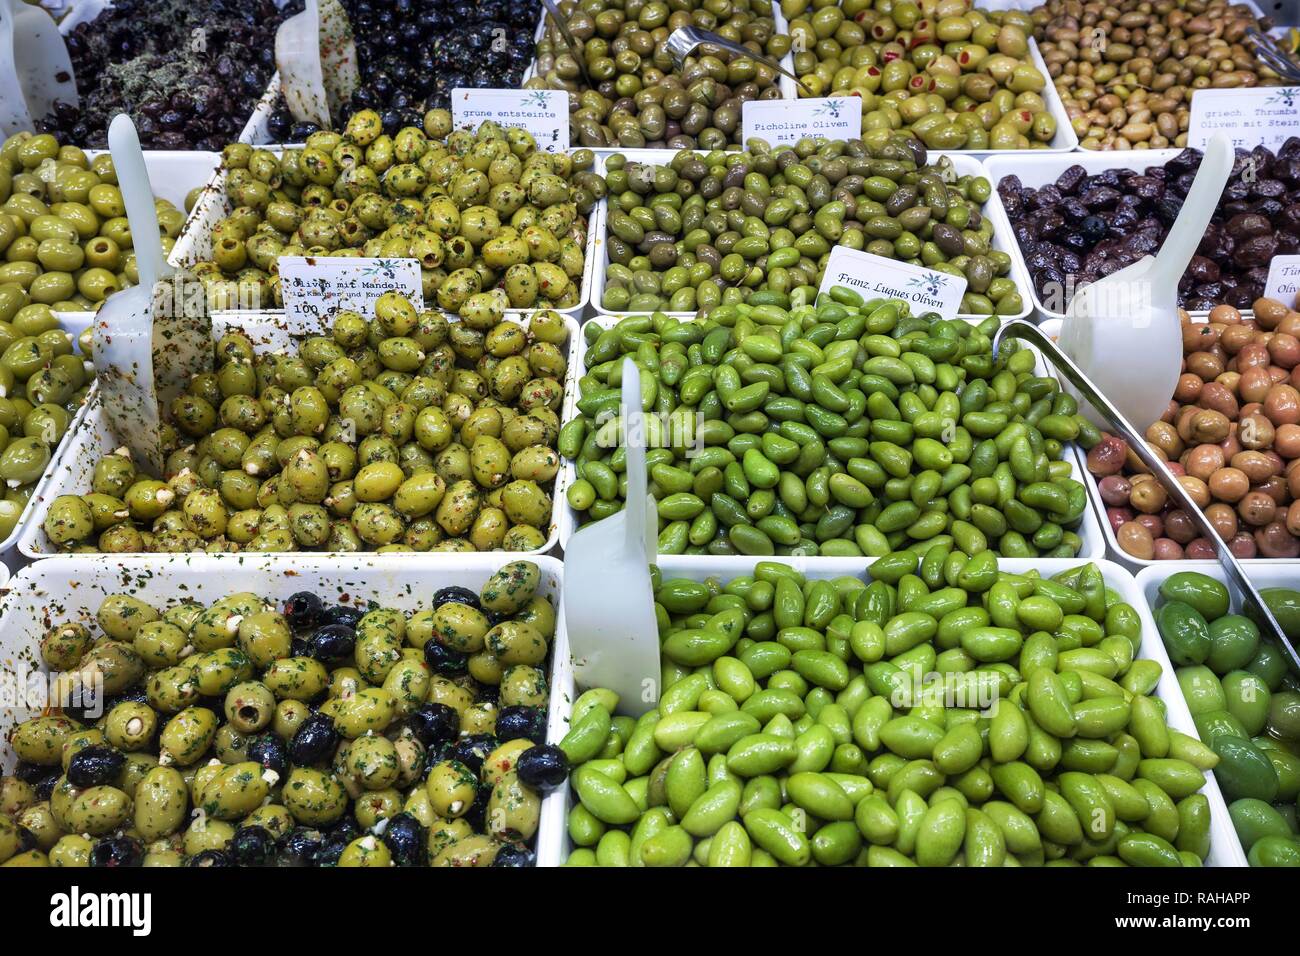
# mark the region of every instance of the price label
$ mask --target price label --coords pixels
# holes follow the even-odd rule
[[[1290,136],[1300,135],[1300,87],[1257,87],[1236,89],[1205,89],[1195,91],[1191,102],[1187,143],[1189,147],[1204,149],[1210,137],[1217,132],[1223,132],[1237,148],[1251,149],[1260,145],[1276,151]]]
[[[491,120],[505,127],[522,127],[534,137],[539,149],[550,152],[566,152],[570,146],[569,94],[562,90],[528,90],[455,88],[452,95],[452,109],[453,125],[459,129],[476,129],[482,122]]]
[[[1277,300],[1291,308],[1295,307],[1300,289],[1300,255],[1283,255],[1272,258],[1263,295],[1268,298]]]
[[[823,137],[834,140],[858,139],[861,135],[862,101],[860,97],[829,97],[792,100],[755,100],[744,102],[742,109],[742,131],[745,142],[752,138],[762,139],[771,145],[792,144],[805,137]]]
[[[414,258],[371,258],[282,256],[278,261],[282,295],[286,318],[292,321],[320,320],[340,310],[353,310],[366,317],[373,315],[375,301],[386,292],[394,291],[406,295],[419,310],[423,304],[420,263]]]
[[[935,312],[945,319],[955,319],[959,313],[961,300],[967,285],[965,278],[888,259],[839,245],[832,249],[819,290],[819,296],[836,286],[844,286],[859,292],[865,301],[877,298],[900,299],[909,303],[913,314]]]

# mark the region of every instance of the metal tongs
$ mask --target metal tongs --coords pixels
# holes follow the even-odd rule
[[[588,72],[581,46],[569,30],[554,0],[542,0],[543,5],[554,22],[576,63],[582,76],[585,86],[589,89],[595,89]]]
[[[677,69],[681,69],[686,58],[702,45],[714,46],[736,55],[748,57],[764,64],[779,73],[790,78],[810,97],[815,94],[793,73],[781,66],[779,62],[719,35],[693,26],[677,28],[670,35],[665,45]]]
[[[1236,558],[1201,510],[1166,466],[1149,448],[1144,438],[1054,341],[1037,326],[1023,320],[1009,320],[998,330],[992,343],[995,359],[1003,340],[1010,338],[1024,339],[1036,347],[1055,368],[1123,439],[1173,500],[1182,508],[1214,550],[1217,559],[1225,572],[1227,587],[1242,609],[1282,651],[1293,672],[1300,675],[1300,656]]]
[[[1284,80],[1290,83],[1300,83],[1300,68],[1276,42],[1272,37],[1251,25],[1245,32],[1245,38],[1254,45],[1254,52],[1257,59],[1280,76]]]

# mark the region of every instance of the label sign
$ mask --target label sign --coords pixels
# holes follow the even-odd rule
[[[745,102],[742,107],[742,132],[744,142],[754,138],[762,139],[770,145],[793,144],[804,137],[823,137],[834,140],[858,139],[861,135],[862,101],[860,97],[830,97],[793,100],[754,100]]]
[[[324,318],[339,310],[353,310],[367,318],[373,315],[375,302],[384,292],[396,291],[408,297],[418,310],[423,306],[420,260],[409,258],[376,258],[283,256],[278,260],[284,310],[288,319],[306,320]]]
[[[1204,149],[1212,134],[1222,132],[1231,140],[1234,147],[1251,149],[1259,144],[1276,151],[1290,136],[1300,135],[1300,87],[1259,87],[1238,89],[1196,90],[1191,101],[1187,143],[1189,147]]]
[[[959,314],[961,301],[967,284],[965,278],[889,259],[838,245],[832,249],[819,290],[819,296],[835,286],[846,286],[860,293],[868,301],[874,298],[903,299],[911,305],[913,314],[936,311],[943,319],[954,319]]]
[[[482,122],[490,120],[504,127],[522,127],[534,137],[539,149],[550,152],[568,151],[570,142],[569,94],[562,90],[532,90],[455,88],[451,99],[453,124],[458,129],[476,129]]]
[[[1295,307],[1298,293],[1300,293],[1300,255],[1282,255],[1274,257],[1271,261],[1268,276],[1263,294],[1264,297],[1277,300],[1291,308]]]

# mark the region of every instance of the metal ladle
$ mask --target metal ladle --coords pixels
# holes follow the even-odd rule
[[[676,69],[681,69],[686,57],[703,45],[715,46],[736,55],[748,57],[764,64],[779,73],[790,78],[811,98],[814,94],[795,74],[781,66],[777,61],[712,32],[691,26],[676,29],[670,35],[665,45],[674,63]]]
[[[1009,338],[1023,339],[1035,346],[1055,368],[1123,439],[1169,495],[1189,517],[1199,532],[1210,544],[1225,573],[1227,586],[1243,610],[1282,651],[1292,671],[1300,676],[1300,656],[1237,559],[1198,506],[1164,463],[1151,451],[1144,438],[1056,343],[1037,326],[1023,320],[1009,320],[994,335],[993,348],[995,359],[1003,341]]]

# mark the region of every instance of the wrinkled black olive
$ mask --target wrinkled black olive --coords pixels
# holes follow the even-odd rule
[[[352,657],[355,649],[355,630],[345,624],[329,624],[316,629],[306,641],[306,653],[317,660],[327,663],[339,661]]]
[[[468,734],[458,738],[449,749],[449,757],[468,766],[476,775],[481,771],[482,763],[491,752],[499,745],[499,741],[493,734]]]
[[[94,744],[74,753],[69,762],[67,770],[67,778],[75,787],[82,788],[113,784],[125,764],[125,756],[114,748],[106,744]]]
[[[536,855],[528,848],[520,844],[511,843],[501,847],[497,852],[493,860],[492,867],[499,867],[524,868],[536,866]]]
[[[321,832],[301,827],[295,827],[281,842],[276,859],[279,866],[316,866],[316,859],[322,845],[323,839]]]
[[[293,629],[303,630],[315,627],[323,611],[323,603],[319,596],[311,592],[304,591],[293,594],[284,604],[284,614]]]
[[[234,865],[233,857],[225,851],[216,849],[208,849],[188,858],[185,862],[185,867],[212,868],[222,868]]]
[[[92,846],[89,856],[89,866],[94,867],[107,868],[140,866],[144,856],[144,847],[140,841],[131,837],[120,835],[103,837]]]
[[[356,626],[364,616],[365,612],[357,608],[339,605],[325,610],[319,621],[320,625],[340,624],[355,630]]]
[[[383,832],[382,840],[388,849],[393,860],[398,866],[417,866],[422,864],[426,852],[425,841],[425,829],[415,817],[408,813],[403,812],[389,818]]]
[[[538,745],[546,740],[546,716],[544,711],[535,707],[516,705],[503,708],[498,712],[495,724],[495,735],[503,742],[518,739],[527,739]]]
[[[457,603],[467,605],[476,609],[481,609],[481,603],[478,595],[473,591],[467,588],[458,586],[449,586],[440,589],[434,593],[433,602],[436,607],[446,603]]]
[[[276,733],[265,733],[249,740],[246,753],[247,759],[275,772],[283,778],[288,768],[288,754],[286,746],[281,738]]]
[[[424,653],[426,662],[433,673],[445,676],[456,676],[466,673],[468,668],[468,655],[453,650],[440,643],[441,642],[435,637],[425,642]]]
[[[316,763],[329,757],[338,743],[339,735],[334,726],[333,719],[326,714],[314,713],[304,720],[295,733],[289,745],[288,754],[290,761],[296,765],[304,766]]]
[[[271,865],[275,858],[276,852],[275,842],[271,834],[265,827],[255,826],[241,826],[236,832],[227,848],[236,865],[243,867],[263,867]]]
[[[569,771],[569,764],[564,752],[555,746],[544,744],[527,749],[520,754],[516,762],[516,769],[520,782],[539,793],[545,793],[555,789],[564,783]]]
[[[438,703],[426,703],[421,705],[407,717],[407,725],[420,743],[427,747],[455,739],[459,733],[460,725],[459,713],[449,705]]]

